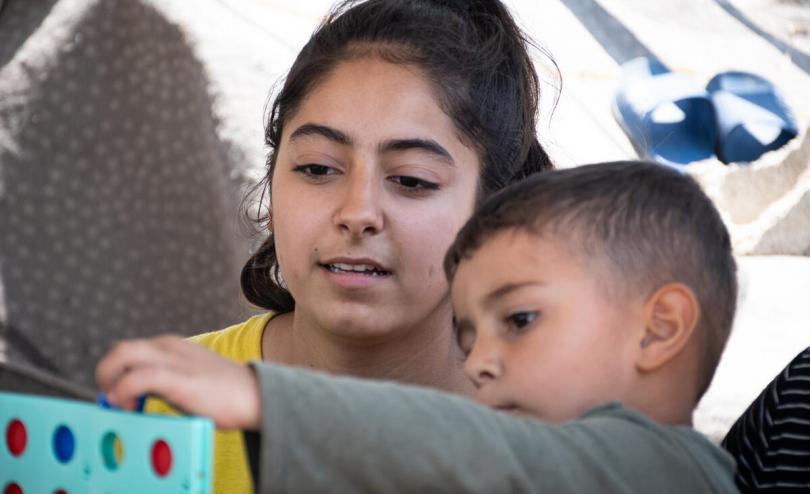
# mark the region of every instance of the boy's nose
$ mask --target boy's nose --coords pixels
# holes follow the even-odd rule
[[[353,236],[359,237],[378,233],[383,227],[383,215],[380,200],[380,186],[373,175],[358,174],[348,180],[342,194],[341,201],[335,213],[334,221],[341,230]]]
[[[479,336],[472,350],[467,357],[464,367],[465,372],[468,378],[472,380],[477,389],[496,379],[502,374],[502,366],[496,350],[492,346],[480,341],[480,336]]]

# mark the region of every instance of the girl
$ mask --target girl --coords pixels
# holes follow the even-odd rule
[[[536,137],[535,122],[538,104],[538,79],[527,51],[527,40],[506,9],[499,1],[373,0],[362,3],[344,2],[331,13],[300,52],[270,110],[265,135],[269,151],[267,173],[263,183],[269,203],[266,221],[269,237],[242,269],[242,289],[250,302],[270,311],[233,327],[195,337],[196,341],[239,363],[257,359],[337,373],[424,385],[462,394],[469,391],[451,331],[452,317],[441,262],[448,246],[479,200],[514,181],[552,166]],[[218,433],[214,468],[216,492],[247,492],[251,488],[239,433]],[[151,403],[153,411],[165,406]]]

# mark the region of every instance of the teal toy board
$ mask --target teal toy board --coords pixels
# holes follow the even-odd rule
[[[0,494],[73,494],[94,493],[107,494],[136,492],[186,494],[207,494],[211,493],[212,454],[214,425],[207,418],[154,415],[102,408],[96,405],[77,401],[13,393],[0,392],[0,424],[3,434],[0,449]]]

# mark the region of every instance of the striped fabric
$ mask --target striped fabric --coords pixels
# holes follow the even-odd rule
[[[722,444],[736,459],[738,466],[736,481],[742,492],[768,491],[773,492],[810,492],[810,346],[802,352],[768,385],[730,429]]]

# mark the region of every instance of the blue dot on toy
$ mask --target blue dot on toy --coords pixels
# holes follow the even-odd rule
[[[97,401],[99,405],[103,408],[107,409],[120,410],[120,408],[112,405],[108,401],[105,394],[102,392],[98,392],[97,397]],[[148,395],[144,394],[137,397],[136,403],[134,411],[137,412],[143,412],[145,405],[145,401]]]
[[[72,459],[75,449],[75,439],[71,429],[64,425],[60,425],[54,432],[53,441],[54,454],[59,461],[64,464],[68,463]]]

